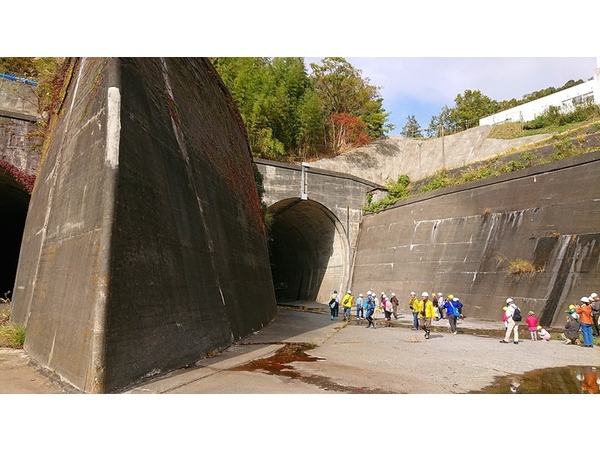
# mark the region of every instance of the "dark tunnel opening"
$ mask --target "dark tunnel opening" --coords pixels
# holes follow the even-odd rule
[[[293,301],[315,301],[326,302],[332,290],[340,288],[344,281],[344,277],[347,269],[344,239],[336,223],[338,219],[326,208],[318,202],[293,198],[280,201],[270,207],[269,211],[273,216],[269,249],[273,280],[276,298],[278,303]]]
[[[26,190],[6,171],[0,168],[0,212],[1,216],[0,225],[0,236],[2,236],[2,243],[0,263],[0,296],[4,297],[5,292],[11,291],[10,299],[12,294],[16,277],[18,262],[30,197]]]

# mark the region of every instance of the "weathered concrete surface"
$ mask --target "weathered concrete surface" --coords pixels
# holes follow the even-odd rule
[[[111,392],[150,376],[197,361],[200,357],[224,347],[272,321],[276,311],[261,210],[252,171],[251,157],[241,120],[223,84],[210,64],[204,59],[85,59],[73,60],[70,83],[30,205],[15,286],[11,320],[27,324],[26,350],[35,360],[85,392]]]
[[[378,190],[381,186],[363,179],[341,173],[297,165],[254,159],[257,167],[263,176],[264,200],[272,217],[270,252],[273,280],[278,301],[305,300],[327,302],[333,290],[343,291],[347,289],[363,208],[366,204],[367,193]]]
[[[396,181],[400,175],[407,174],[411,180],[418,180],[431,175],[444,168],[449,169],[459,167],[495,156],[514,148],[547,138],[547,134],[507,140],[487,138],[494,126],[480,126],[463,132],[435,139],[417,140],[400,136],[390,136],[363,147],[332,158],[318,160],[310,163],[312,167],[338,171],[366,179],[383,185],[386,180]]]
[[[544,325],[555,325],[563,322],[563,313],[568,305],[599,289],[600,270],[600,151],[571,159],[532,168],[423,195],[401,202],[379,214],[364,216],[355,259],[352,287],[354,292],[371,290],[393,292],[408,300],[409,291],[453,293],[466,305],[465,315],[482,319],[497,319],[507,297],[513,297],[523,311],[534,310]],[[534,264],[538,270],[536,274],[507,275],[508,262],[522,259]]]

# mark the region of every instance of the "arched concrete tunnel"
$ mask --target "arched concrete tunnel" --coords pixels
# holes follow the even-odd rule
[[[6,171],[0,167],[0,234],[2,241],[0,263],[0,296],[4,296],[7,291],[12,291],[14,287],[19,256],[30,197],[26,190]]]
[[[271,266],[277,302],[305,300],[326,302],[333,289],[342,289],[347,282],[349,269],[348,245],[344,230],[339,221],[332,212],[320,203],[310,200],[301,200],[297,198],[289,198],[280,201],[269,207],[269,213],[273,215],[271,230],[270,250]]]

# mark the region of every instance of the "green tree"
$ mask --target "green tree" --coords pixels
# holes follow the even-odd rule
[[[429,126],[426,132],[427,137],[441,137],[443,132],[444,136],[445,135],[449,134],[458,127],[457,126],[452,117],[453,110],[448,107],[449,106],[444,106],[438,116],[432,116]]]
[[[455,99],[455,106],[452,110],[451,115],[452,120],[457,126],[456,131],[462,131],[479,125],[479,119],[493,114],[498,112],[498,103],[483,94],[478,90],[473,91],[468,89],[462,94],[458,94]]]
[[[233,96],[247,128],[252,151],[255,156],[278,159],[291,155],[297,155],[303,143],[314,141],[314,120],[311,121],[310,113],[313,109],[306,107],[312,103],[304,98],[305,94],[310,97],[310,81],[305,71],[303,58],[215,58],[213,63]]]
[[[423,137],[420,125],[419,124],[414,115],[407,117],[407,121],[403,127],[401,133],[402,136],[415,138],[418,137]]]
[[[335,155],[341,148],[339,137],[351,134],[343,127],[348,126],[363,128],[356,120],[349,120],[348,116],[356,118],[365,124],[365,130],[370,139],[382,137],[386,130],[386,121],[389,116],[382,107],[382,100],[376,87],[369,84],[368,78],[363,78],[360,70],[355,68],[343,58],[337,57],[329,57],[321,60],[321,64],[313,63],[309,64],[312,70],[311,77],[314,83],[315,90],[320,99],[323,106],[323,112],[327,125],[326,133],[328,146],[333,149]]]

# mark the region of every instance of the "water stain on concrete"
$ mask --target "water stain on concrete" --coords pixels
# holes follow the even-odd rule
[[[311,344],[288,343],[271,357],[255,360],[229,370],[236,371],[262,372],[272,375],[285,377],[316,386],[324,390],[339,393],[362,394],[391,394],[396,392],[376,388],[364,387],[344,386],[339,384],[324,376],[302,374],[294,368],[294,363],[299,362],[313,362],[323,360],[325,358],[314,357],[307,354],[306,351],[317,347]]]
[[[528,372],[521,375],[510,375],[499,377],[489,386],[484,389],[468,392],[472,394],[506,394],[510,393],[523,394],[580,394],[585,393],[596,394],[599,392],[600,382],[597,368],[592,366],[569,366],[553,368],[541,369]]]

